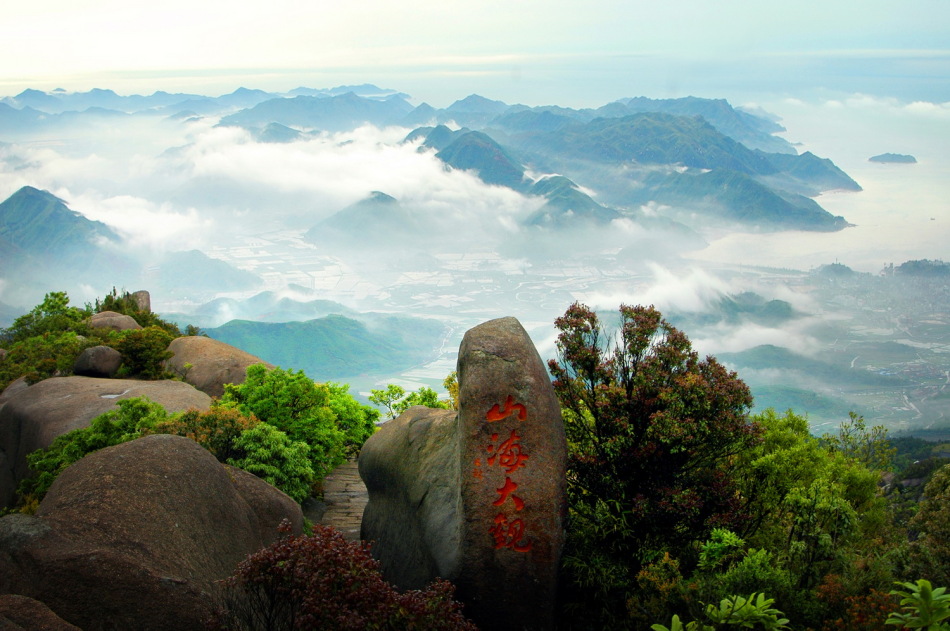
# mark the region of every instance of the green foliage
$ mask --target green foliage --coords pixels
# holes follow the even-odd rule
[[[906,582],[897,584],[905,588],[904,590],[893,590],[891,594],[901,597],[900,603],[905,613],[894,612],[888,618],[886,624],[909,629],[925,629],[929,631],[943,631],[950,630],[950,623],[942,621],[950,619],[950,594],[946,593],[946,587],[933,588],[930,582],[924,579],[920,579],[914,583]]]
[[[722,628],[735,627],[752,629],[756,628],[770,630],[788,629],[789,620],[783,617],[781,611],[772,607],[774,600],[765,597],[763,593],[753,593],[750,597],[732,596],[721,600],[718,606],[709,603],[705,610],[705,617],[713,624],[707,624],[695,621],[683,625],[678,615],[674,615],[670,627],[659,624],[655,624],[650,627],[655,631],[714,631]]]
[[[118,333],[117,339],[114,343],[115,347],[121,354],[123,358],[123,362],[120,375],[135,376],[146,379],[164,379],[172,376],[164,367],[164,362],[174,355],[167,349],[174,337],[165,330],[155,325],[138,330],[129,330]]]
[[[51,292],[46,294],[43,302],[36,306],[28,313],[16,318],[11,326],[3,332],[3,339],[15,342],[50,333],[60,333],[66,331],[71,331],[82,333],[87,331],[83,322],[90,314],[87,310],[69,306],[69,299],[66,292]]]
[[[379,419],[379,411],[374,408],[359,403],[349,392],[349,385],[330,382],[325,385],[329,392],[328,404],[335,417],[338,427],[344,432],[345,448],[345,453],[347,457],[355,456],[363,444],[376,431],[376,424]]]
[[[736,534],[726,529],[716,528],[710,533],[710,538],[703,546],[699,556],[698,568],[705,571],[718,569],[722,565],[730,561],[742,552],[745,542]]]
[[[911,519],[910,528],[917,533],[917,539],[910,544],[909,559],[910,573],[943,585],[950,584],[950,463],[935,473],[926,486],[924,492],[924,499],[920,502],[917,514]]]
[[[69,306],[69,298],[65,292],[51,292],[46,294],[45,299],[28,313],[16,318],[11,326],[0,333],[0,345],[8,351],[7,357],[0,364],[0,391],[19,377],[24,376],[30,384],[59,374],[70,374],[76,358],[84,348],[94,344],[80,337],[89,333],[85,320],[90,315],[88,311]]]
[[[355,415],[349,416],[341,423],[334,411],[332,400],[334,396],[340,399],[336,404],[339,409],[354,411],[339,391],[334,395],[331,387],[316,384],[301,371],[294,372],[277,368],[269,371],[262,363],[248,367],[246,380],[241,385],[227,384],[221,403],[233,404],[244,414],[253,416],[285,433],[291,441],[303,441],[310,449],[310,462],[317,479],[321,479],[344,460],[347,451],[353,452],[361,443],[347,441],[358,441],[369,435],[365,424],[368,417],[365,411],[355,410]]]
[[[449,394],[449,409],[459,410],[459,403],[458,399],[459,395],[459,386],[457,374],[457,371],[451,371],[443,381],[443,386]]]
[[[685,335],[664,321],[654,308],[620,306],[620,327],[616,336],[606,331],[593,311],[575,302],[557,322],[559,359],[548,363],[562,407],[568,441],[568,494],[571,523],[566,551],[569,572],[567,594],[572,606],[593,608],[583,616],[598,616],[601,627],[616,623],[627,615],[624,611],[604,612],[603,608],[628,601],[630,585],[617,582],[603,583],[590,590],[590,577],[602,572],[602,568],[584,569],[606,557],[618,580],[636,575],[640,568],[666,551],[681,548],[706,535],[715,527],[726,527],[743,521],[732,465],[736,455],[757,443],[759,429],[745,417],[752,400],[747,386],[712,358],[700,360]],[[603,590],[614,590],[612,597]]]
[[[307,444],[301,441],[292,441],[285,433],[266,423],[262,422],[242,432],[234,442],[234,448],[244,454],[242,458],[230,459],[228,463],[256,475],[279,489],[299,503],[301,503],[311,495],[311,486],[316,478],[309,458],[310,450]]]
[[[382,407],[386,410],[388,418],[395,418],[413,406],[423,406],[438,409],[453,409],[451,400],[445,401],[439,400],[437,391],[424,385],[416,391],[407,394],[404,388],[395,384],[388,384],[386,389],[372,389],[369,398],[370,402]],[[455,379],[453,372],[445,380],[446,387],[450,387]],[[455,390],[457,399],[457,383],[456,381]]]
[[[863,465],[869,469],[885,471],[889,469],[896,451],[888,441],[887,430],[882,424],[867,429],[865,418],[850,411],[848,421],[842,422],[837,435],[830,435],[826,434],[823,438],[831,447]]]
[[[239,631],[362,631],[368,629],[384,631],[420,630],[435,631],[475,631],[475,626],[461,614],[461,605],[453,600],[454,587],[441,579],[423,589],[400,592],[382,579],[378,562],[371,557],[367,544],[346,541],[342,534],[332,528],[316,525],[310,535],[298,536],[288,535],[249,557],[239,565],[234,575],[224,581],[225,593],[223,606],[213,618],[209,629]],[[290,532],[286,521],[282,530]]]
[[[397,416],[395,404],[406,395],[404,388],[395,384],[388,384],[385,390],[379,389],[372,389],[368,400],[376,405],[384,407],[387,413],[387,418],[391,419]]]
[[[83,338],[70,330],[60,332],[49,332],[14,342],[9,346],[6,358],[0,362],[0,392],[19,377],[24,377],[28,383],[32,384],[53,376],[71,374],[76,359],[82,350],[96,343]]]
[[[226,463],[233,459],[243,457],[244,453],[237,445],[237,441],[241,434],[259,423],[257,418],[244,416],[237,409],[221,404],[214,404],[208,412],[193,409],[174,415],[164,421],[157,423],[153,433],[178,435],[192,439],[210,452],[221,462]]]
[[[404,398],[400,400],[393,405],[394,412],[398,415],[407,410],[413,406],[422,406],[437,409],[449,409],[449,402],[439,400],[437,392],[431,388],[423,386],[416,391],[410,393]]]
[[[94,451],[141,437],[152,432],[156,425],[166,420],[168,416],[163,406],[144,397],[117,400],[117,408],[94,418],[89,427],[77,429],[57,437],[48,448],[38,450],[28,455],[27,459],[32,475],[21,483],[18,490],[21,496],[41,500],[55,479],[66,467]]]

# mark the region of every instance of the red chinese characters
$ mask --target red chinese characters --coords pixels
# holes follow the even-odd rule
[[[503,485],[495,490],[496,496],[491,505],[504,510],[513,508],[516,514],[525,508],[525,501],[518,490],[520,484],[510,477],[525,466],[530,457],[524,450],[520,436],[514,428],[506,439],[499,441],[500,436],[496,433],[491,435],[491,442],[485,449],[487,456],[484,461],[480,458],[476,458],[473,476],[477,479],[483,479],[487,468],[497,467],[504,469],[505,476]],[[508,548],[518,552],[526,552],[532,549],[533,542],[525,536],[526,526],[524,520],[520,518],[510,519],[506,512],[498,512],[494,518],[489,530],[496,549]],[[508,396],[503,408],[496,404],[486,414],[486,421],[490,423],[504,420],[514,414],[520,422],[527,419],[527,406],[516,403],[512,396]]]
[[[491,422],[500,421],[517,412],[519,421],[525,421],[527,417],[527,410],[525,406],[521,404],[515,404],[513,397],[509,395],[506,400],[503,410],[497,403],[490,409],[486,415],[486,421]]]

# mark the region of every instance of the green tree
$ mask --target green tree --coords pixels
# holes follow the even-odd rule
[[[459,405],[458,399],[459,393],[459,387],[457,375],[457,371],[451,371],[443,381],[443,386],[449,394],[449,409],[459,410]]]
[[[823,438],[832,448],[859,462],[869,469],[885,471],[889,469],[897,450],[888,442],[888,430],[882,424],[868,428],[863,417],[853,412],[849,412],[849,419],[841,424],[837,435],[826,434]]]
[[[910,571],[913,575],[922,577],[937,584],[946,585],[950,584],[950,465],[946,465],[935,473],[925,487],[923,500],[920,502],[918,512],[912,519],[909,525],[916,538],[910,545]]]
[[[568,491],[571,525],[565,562],[568,569],[571,597],[603,609],[606,603],[626,603],[633,578],[642,566],[667,550],[676,550],[706,536],[714,527],[740,525],[743,519],[733,464],[736,455],[757,443],[760,429],[746,417],[753,399],[745,384],[713,358],[699,359],[686,336],[663,320],[655,308],[620,306],[618,331],[610,333],[591,309],[575,302],[556,323],[558,358],[548,363],[565,418],[568,443]],[[612,611],[586,611],[596,627],[612,624],[626,615],[620,607]],[[586,605],[571,603],[581,611]]]
[[[92,314],[87,310],[69,306],[69,299],[66,292],[51,292],[46,294],[43,302],[36,306],[28,313],[16,318],[11,326],[3,332],[2,338],[10,342],[15,342],[42,335],[70,331],[83,334],[89,331],[83,321]]]
[[[396,403],[404,397],[406,393],[404,388],[395,384],[388,384],[385,390],[381,389],[371,389],[369,399],[371,403],[385,408],[387,414],[387,418],[391,419],[397,417],[397,412],[395,407]]]
[[[359,403],[349,392],[349,385],[329,382],[324,385],[329,391],[328,404],[334,415],[338,426],[345,434],[345,448],[347,457],[355,455],[368,438],[375,432],[377,423],[380,415],[378,410],[369,406]]]
[[[402,413],[414,406],[422,406],[437,409],[449,409],[449,403],[446,401],[440,401],[437,392],[433,389],[426,386],[422,386],[416,391],[411,392],[407,396],[393,404],[393,410],[397,415]]]

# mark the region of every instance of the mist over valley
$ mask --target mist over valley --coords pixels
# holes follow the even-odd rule
[[[554,355],[554,319],[576,300],[608,313],[624,304],[654,304],[690,337],[699,353],[717,355],[753,388],[757,406],[807,413],[816,433],[838,424],[852,410],[888,427],[942,437],[948,428],[945,406],[950,375],[950,270],[947,266],[946,159],[935,140],[950,122],[946,106],[867,99],[815,102],[782,99],[738,107],[720,99],[621,99],[596,108],[514,105],[471,94],[444,108],[413,102],[408,93],[366,85],[276,93],[244,88],[220,97],[156,92],[149,96],[121,96],[108,90],[72,93],[28,90],[0,104],[0,324],[7,325],[51,291],[66,290],[75,303],[93,300],[115,288],[150,290],[155,311],[284,367],[302,369],[318,381],[345,381],[362,394],[385,383],[442,388],[465,330],[488,319],[509,315],[519,317],[545,359]],[[867,161],[884,151],[914,154],[917,164]]]

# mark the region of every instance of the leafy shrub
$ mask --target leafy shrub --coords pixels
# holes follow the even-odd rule
[[[164,362],[173,356],[172,352],[167,349],[174,337],[163,329],[155,326],[151,326],[140,330],[130,330],[121,332],[115,347],[121,354],[123,358],[123,364],[119,374],[138,376],[147,379],[163,379],[171,376],[164,367]]]
[[[917,575],[939,584],[950,584],[950,465],[945,465],[933,475],[924,490],[924,499],[920,502],[918,511],[910,523],[911,528],[917,531],[918,538],[910,544],[910,571]]]
[[[9,346],[7,356],[0,364],[0,392],[13,381],[23,376],[29,385],[54,376],[71,374],[76,359],[83,349],[96,344],[94,342],[83,338],[71,331],[49,332],[14,342]]]
[[[329,391],[328,405],[334,416],[338,427],[344,434],[344,450],[347,457],[355,456],[361,447],[374,432],[380,415],[378,410],[369,406],[361,404],[350,394],[348,385],[329,382],[323,385]]]
[[[161,405],[143,397],[117,400],[117,408],[94,418],[89,427],[77,429],[57,437],[48,448],[38,450],[28,455],[26,459],[33,475],[21,482],[18,491],[26,501],[42,499],[60,472],[86,455],[103,448],[132,440],[152,432],[155,426],[168,418],[167,412]]]
[[[930,582],[925,579],[921,579],[913,583],[897,583],[905,590],[893,590],[891,594],[901,597],[900,603],[904,613],[894,612],[888,617],[886,624],[908,629],[926,629],[930,631],[950,631],[950,622],[943,622],[950,620],[950,594],[946,593],[946,587],[933,588]]]
[[[251,415],[285,433],[293,441],[301,441],[309,445],[311,466],[319,480],[345,460],[346,435],[337,424],[337,419],[330,404],[331,394],[330,388],[316,384],[301,371],[294,372],[277,368],[269,370],[262,363],[248,367],[245,382],[239,385],[227,384],[221,402],[235,405],[244,415]]]
[[[180,435],[192,439],[212,453],[221,462],[226,463],[233,459],[243,457],[244,453],[236,444],[241,434],[259,423],[256,418],[244,416],[237,409],[223,405],[213,405],[210,410],[204,412],[194,409],[185,411],[157,424],[154,429],[155,433]]]
[[[445,581],[438,581],[423,590],[399,593],[381,577],[378,563],[370,556],[367,543],[346,542],[342,534],[332,528],[316,525],[311,535],[299,536],[288,535],[264,549],[249,556],[224,583],[226,590],[222,608],[215,617],[210,628],[220,630],[275,631],[279,630],[334,631],[392,630],[475,631],[475,626],[461,615],[461,605],[452,599],[453,587]],[[284,524],[283,531],[288,532],[290,527]]]
[[[867,594],[849,596],[844,599],[846,608],[843,614],[837,618],[826,620],[822,627],[822,631],[887,631],[886,620],[897,609],[897,604],[892,596],[872,588]]]
[[[232,447],[245,455],[236,459],[230,459],[228,463],[256,475],[281,490],[300,504],[311,495],[311,486],[315,479],[309,456],[310,449],[307,444],[301,441],[292,441],[285,433],[266,423],[261,422],[242,432],[234,442]]]
[[[723,627],[757,628],[768,630],[779,630],[788,629],[789,620],[783,617],[781,611],[772,607],[774,600],[766,598],[762,593],[754,593],[747,598],[740,596],[733,596],[721,600],[718,606],[711,604],[707,605],[704,614],[713,625],[695,621],[683,625],[678,616],[674,615],[670,627],[655,623],[651,628],[655,631],[713,631]]]
[[[91,315],[91,311],[69,306],[69,299],[66,292],[50,292],[45,295],[43,302],[35,307],[28,313],[16,318],[11,326],[3,332],[2,339],[9,342],[15,342],[42,335],[70,331],[80,334],[88,333],[88,328],[83,321]]]

